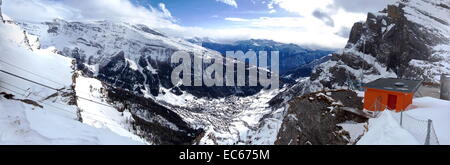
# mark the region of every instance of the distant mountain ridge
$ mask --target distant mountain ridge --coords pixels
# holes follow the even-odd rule
[[[266,52],[275,51],[279,51],[280,55],[280,75],[286,74],[286,73],[302,66],[310,63],[315,60],[327,56],[335,51],[329,50],[314,50],[305,48],[295,44],[288,44],[277,42],[272,40],[258,39],[242,40],[229,44],[218,43],[207,39],[193,38],[195,39],[189,39],[188,41],[206,48],[214,50],[219,52],[223,55],[226,54],[226,51],[243,51],[244,53],[250,50],[257,51],[268,51]],[[308,73],[303,73],[304,77],[310,76],[310,72]]]

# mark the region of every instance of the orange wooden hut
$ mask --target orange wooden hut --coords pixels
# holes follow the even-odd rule
[[[364,104],[364,109],[371,111],[384,111],[385,109],[394,110],[398,112],[403,111],[411,104],[415,93],[421,85],[423,81],[414,80],[410,80],[390,78],[381,78],[372,82],[362,85],[365,89]]]

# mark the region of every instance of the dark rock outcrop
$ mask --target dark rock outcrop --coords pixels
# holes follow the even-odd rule
[[[140,89],[144,89],[143,83],[144,85],[145,78],[138,70],[134,70],[130,68],[130,64],[125,58],[124,52],[122,51],[111,58],[106,65],[100,67],[97,78],[117,87],[130,90],[130,91],[134,91],[138,93],[142,93]]]
[[[20,102],[31,105],[35,107],[44,108],[44,107],[37,102],[29,99],[16,99],[14,95],[12,94],[7,93],[3,92],[0,92],[0,96],[2,96],[7,99],[12,100],[20,101]]]
[[[407,15],[404,10],[405,4],[400,2],[398,5],[390,5],[379,14],[377,15],[370,13],[367,15],[367,19],[364,23],[360,22],[354,24],[346,48],[356,48],[355,50],[375,57],[378,62],[385,65],[388,70],[393,70],[400,78],[418,78],[414,70],[408,63],[412,60],[421,60],[428,61],[432,60],[431,56],[433,52],[431,47],[441,43],[448,42],[448,39],[443,36],[438,35],[428,28],[431,27],[425,27],[412,21],[408,20]],[[347,64],[352,65],[352,62],[342,60]],[[449,24],[443,20],[442,19],[441,24]],[[341,56],[340,60],[346,56]],[[430,15],[426,15],[429,17],[434,17]],[[422,77],[426,79],[428,77]]]
[[[341,109],[341,108],[346,107],[357,109],[362,109],[362,98],[357,97],[356,93],[348,90],[336,90],[334,91],[328,91],[313,93],[295,98],[289,102],[289,106],[287,114],[279,131],[277,137],[275,144],[280,145],[345,145],[349,143],[348,139],[350,139],[348,132],[344,131],[338,124],[348,121],[354,121],[360,123],[367,122],[367,118],[355,114]]]
[[[128,109],[132,114],[134,121],[132,124],[136,134],[156,144],[167,145],[187,145],[196,143],[196,138],[198,141],[198,136],[201,136],[204,131],[201,129],[193,129],[176,113],[166,107],[161,105],[150,99],[138,96],[131,92],[118,88],[108,87],[107,90],[109,101],[119,105],[123,105],[122,110]]]

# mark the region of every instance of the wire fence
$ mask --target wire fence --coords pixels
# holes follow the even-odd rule
[[[427,120],[419,119],[410,115],[403,111],[401,112],[395,113],[394,112],[392,116],[397,120],[402,128],[406,130],[412,135],[416,138],[417,141],[425,145],[439,145],[439,141],[437,136],[433,125],[433,121],[429,119]],[[377,99],[373,105],[373,109],[372,113],[373,117],[378,117],[381,112],[388,109],[388,106],[381,103],[381,100]]]
[[[398,113],[394,113],[393,116],[399,123],[401,126],[403,128],[413,135],[419,142],[424,144],[425,145],[439,145],[439,142],[433,125],[433,121],[429,119],[428,120],[424,120],[416,118],[410,115],[405,112],[402,112]]]

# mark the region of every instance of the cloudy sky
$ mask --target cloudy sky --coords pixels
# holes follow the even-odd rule
[[[134,23],[142,23],[173,36],[186,38],[201,37],[206,37],[219,42],[231,42],[237,40],[254,38],[259,39],[271,39],[276,41],[320,48],[342,48],[346,43],[349,31],[354,22],[364,20],[367,12],[375,12],[384,8],[389,3],[395,3],[395,0],[4,0],[3,12],[16,20],[29,21],[46,21],[56,18],[60,18],[73,21],[85,21],[100,20],[123,21]]]

